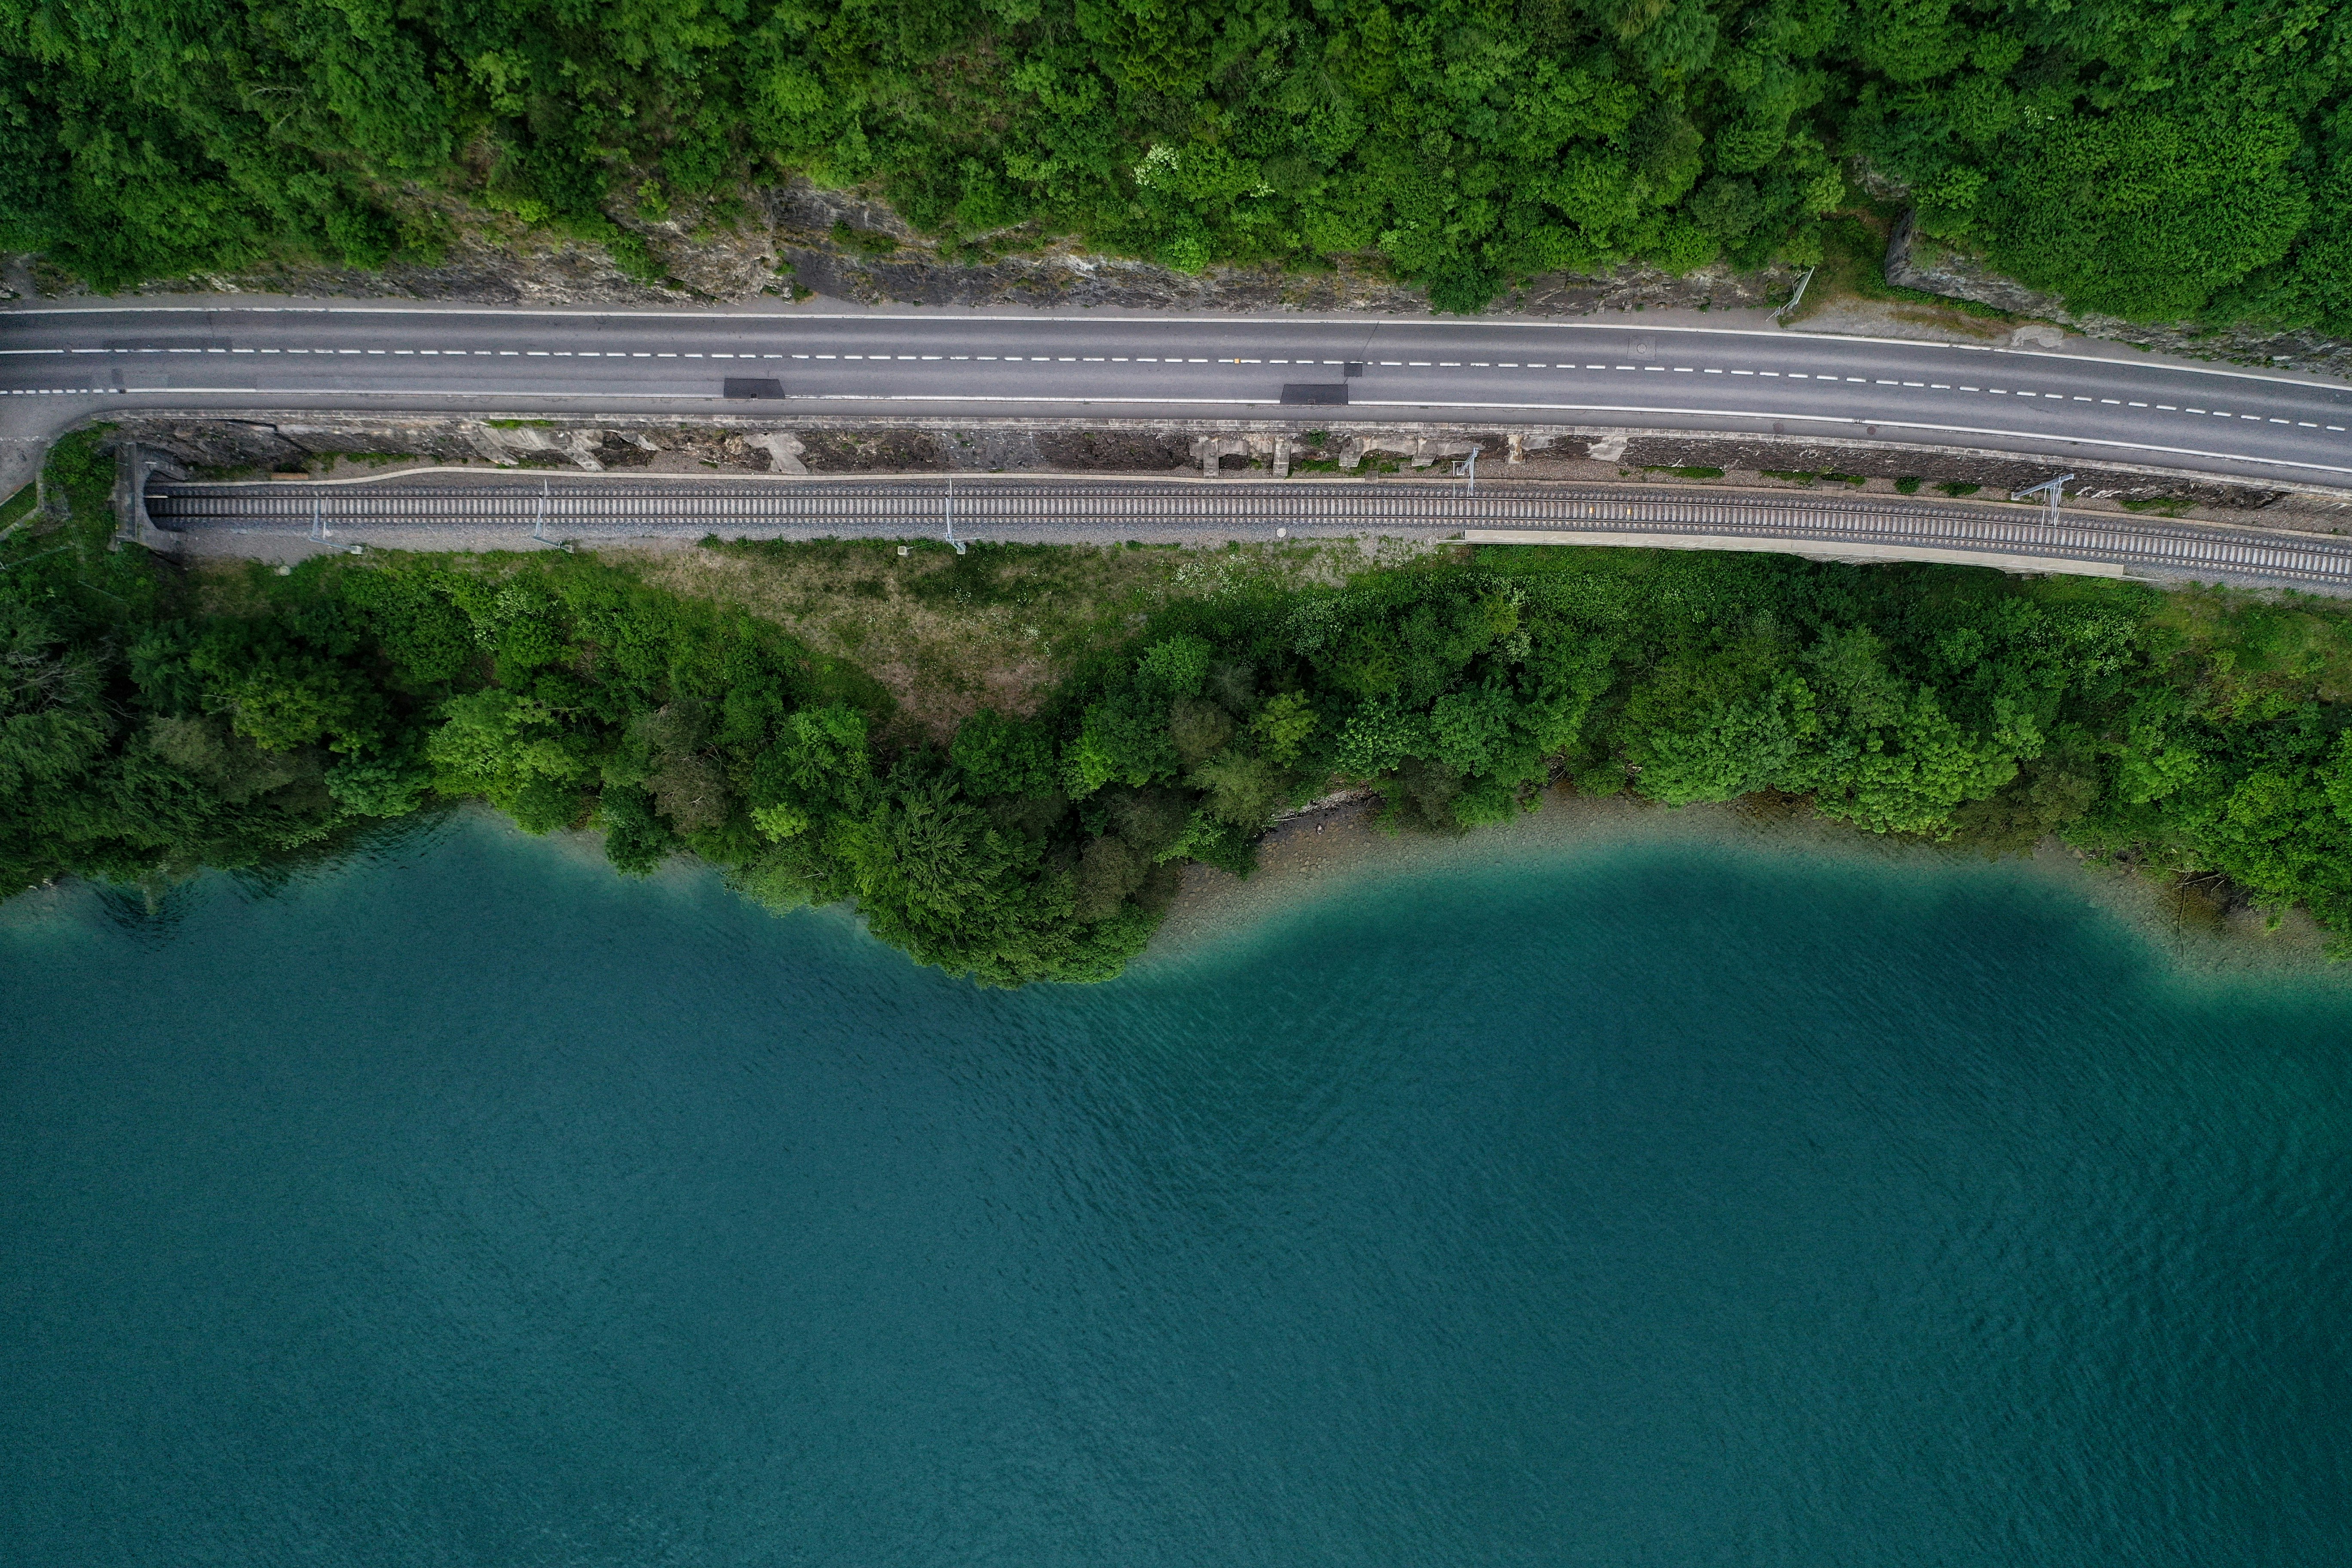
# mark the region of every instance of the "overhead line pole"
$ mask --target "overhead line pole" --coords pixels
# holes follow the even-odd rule
[[[2011,492],[2011,500],[2018,500],[2039,495],[2046,498],[2046,522],[2053,526],[2059,521],[2063,485],[2077,476],[2070,472],[2046,481]]]

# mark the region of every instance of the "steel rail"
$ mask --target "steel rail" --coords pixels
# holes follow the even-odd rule
[[[1990,508],[1805,498],[1727,497],[1486,483],[1475,494],[1440,481],[1321,483],[1230,481],[1164,485],[958,480],[954,493],[956,518],[968,535],[994,524],[1357,527],[1536,530],[1566,533],[1696,534],[2045,558],[2318,584],[2352,584],[2352,541],[2245,529],[2011,511]],[[730,525],[936,529],[945,515],[946,487],[939,482],[890,480],[803,486],[569,482],[547,488],[520,483],[341,488],[183,483],[150,487],[147,506],[155,523],[168,530],[309,531],[315,516],[330,525],[511,525],[529,531],[540,521],[563,538],[618,537],[652,531],[711,532]]]

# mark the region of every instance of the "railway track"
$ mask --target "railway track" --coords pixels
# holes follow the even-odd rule
[[[1430,481],[1141,483],[1004,481],[626,482],[567,479],[560,483],[327,485],[154,483],[146,491],[149,518],[162,529],[272,532],[331,531],[343,538],[353,526],[508,528],[553,540],[722,532],[730,528],[936,533],[950,526],[971,537],[1006,527],[1237,529],[1325,532],[1375,529],[1658,536],[1784,541],[1797,546],[1932,552],[2082,563],[2232,579],[2352,588],[2352,541],[2209,525],[1866,499],[1725,497],[1503,483],[1467,488]]]

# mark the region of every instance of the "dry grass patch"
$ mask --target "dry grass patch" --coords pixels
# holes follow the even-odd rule
[[[888,689],[900,705],[894,727],[945,742],[965,716],[983,705],[1018,715],[1031,712],[1081,658],[1129,638],[1156,612],[1179,600],[1334,583],[1372,563],[1351,541],[1213,548],[971,543],[961,556],[940,542],[859,541],[715,542],[688,552],[605,552],[606,558],[626,562],[650,584],[745,610],[778,625],[814,650],[856,663]]]

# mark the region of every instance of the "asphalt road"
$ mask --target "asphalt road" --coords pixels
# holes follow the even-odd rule
[[[1166,316],[944,310],[579,311],[338,304],[40,307],[0,311],[0,436],[20,453],[90,413],[133,406],[684,415],[722,411],[993,416],[1293,417],[1325,426],[1435,419],[1674,427],[1988,447],[2085,462],[2132,462],[2273,479],[2352,485],[2352,385],[2163,360],[1817,335],[1772,328],[1437,319]],[[1286,385],[1346,386],[1346,406],[1284,407]],[[727,377],[775,381],[782,400],[726,401]]]

